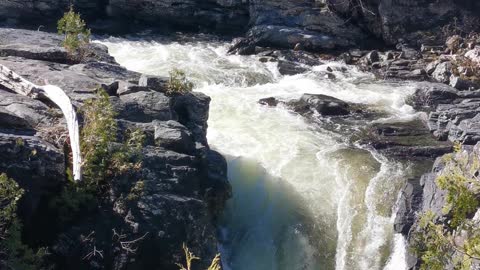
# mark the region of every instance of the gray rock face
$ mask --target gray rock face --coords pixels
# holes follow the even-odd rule
[[[171,0],[164,1],[144,0],[139,1],[135,0],[111,0],[108,7],[109,15],[113,17],[124,19],[125,17],[146,22],[152,24],[158,24],[160,22],[167,23],[178,26],[199,28],[200,27],[212,29],[223,32],[228,32],[241,30],[245,30],[249,20],[248,1],[240,0],[212,0],[208,1],[184,0],[177,1]]]
[[[301,0],[294,1],[282,0],[169,0],[162,1],[148,0],[117,0],[101,1],[85,0],[75,2],[76,8],[90,21],[98,20],[93,25],[103,30],[122,30],[136,24],[142,24],[150,26],[162,26],[167,25],[192,30],[212,29],[221,32],[242,32],[251,28],[249,45],[256,44],[257,39],[261,39],[262,46],[277,46],[294,48],[298,40],[308,50],[319,50],[343,48],[347,46],[357,46],[374,36],[392,45],[402,40],[418,46],[425,41],[430,41],[431,37],[428,33],[435,32],[437,39],[443,39],[441,27],[458,17],[457,22],[467,33],[477,26],[467,23],[479,18],[480,4],[474,0],[453,1],[449,0],[424,0],[420,1],[412,0],[397,1],[385,0],[367,0],[357,1],[329,0],[323,1]],[[0,2],[0,21],[4,20],[8,23],[25,23],[36,28],[41,24],[54,24],[68,7],[70,1],[64,0],[24,1],[13,0]],[[234,52],[240,52],[251,46],[244,46]],[[107,19],[116,23],[105,22]]]
[[[69,156],[64,151],[68,135],[65,122],[59,110],[48,103],[11,93],[7,89],[0,87],[0,170],[16,180],[27,191],[20,207],[27,234],[40,235],[35,241],[47,238],[54,260],[59,262],[58,269],[101,269],[114,265],[113,269],[177,269],[174,264],[182,258],[182,243],[186,243],[202,260],[197,264],[205,269],[217,251],[213,218],[220,213],[226,200],[231,196],[231,189],[227,179],[225,159],[219,154],[209,149],[206,137],[208,114],[210,98],[200,93],[192,93],[171,97],[164,95],[163,79],[139,74],[125,69],[109,59],[108,53],[103,46],[94,46],[95,53],[106,57],[99,61],[93,59],[80,63],[65,62],[50,51],[61,52],[57,44],[59,38],[55,35],[34,31],[22,31],[16,34],[10,29],[0,29],[0,37],[9,37],[1,40],[0,49],[8,48],[8,53],[0,55],[0,63],[34,83],[42,84],[45,80],[62,88],[78,109],[88,99],[95,97],[96,89],[101,86],[108,90],[112,104],[117,112],[118,137],[122,139],[129,130],[142,129],[146,136],[146,145],[141,151],[142,167],[127,177],[114,181],[108,192],[108,198],[97,201],[94,210],[86,210],[65,227],[48,226],[45,214],[53,215],[48,206],[67,183],[66,166]],[[140,239],[134,247],[138,251],[133,253],[121,247],[119,237],[125,241]],[[83,259],[93,246],[104,251],[102,259],[98,256],[88,261]],[[81,241],[93,231],[97,242]],[[127,199],[135,186],[141,191],[132,199]]]
[[[430,31],[439,31],[436,33],[441,33],[441,27],[461,13],[464,21],[459,21],[460,25],[464,22],[468,25],[468,19],[477,18],[480,10],[480,2],[473,0],[460,1],[444,0],[423,0],[419,1],[415,0],[405,0],[401,1],[381,0],[347,1],[339,0],[327,0],[331,8],[344,15],[351,16],[367,28],[372,33],[390,44],[396,44],[401,40],[405,41],[418,46],[428,40],[432,36],[425,34]],[[435,37],[442,39],[441,34]]]
[[[430,113],[429,115],[428,126],[435,136],[442,140],[449,139],[453,141],[458,141],[467,144],[473,144],[477,142],[471,140],[477,137],[478,131],[475,124],[472,124],[475,120],[464,122],[460,128],[462,121],[474,118],[478,114],[480,113],[480,101],[473,99],[465,98],[467,99],[459,99],[454,101],[453,104],[442,104],[438,105],[436,111]]]
[[[422,195],[422,188],[418,180],[414,179],[407,183],[402,192],[399,202],[396,218],[394,224],[394,230],[398,233],[405,235],[407,235],[415,220],[415,212],[419,209],[421,205]],[[424,178],[427,176],[421,176]]]

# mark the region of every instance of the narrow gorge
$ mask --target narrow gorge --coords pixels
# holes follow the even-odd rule
[[[14,87],[24,79],[0,74],[0,196],[0,269],[130,269],[325,270],[477,269],[480,265],[479,174],[480,108],[480,5],[474,1],[416,1],[356,0],[350,1],[190,0],[168,1],[73,1],[73,7],[80,12],[93,32],[86,45],[74,52],[66,45],[69,37],[51,33],[62,13],[68,10],[69,1],[0,1],[0,66],[14,72],[45,93],[38,95],[20,95]],[[188,257],[196,254],[191,267]]]

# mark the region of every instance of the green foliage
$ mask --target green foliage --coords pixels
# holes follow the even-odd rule
[[[17,204],[24,192],[13,179],[8,178],[6,174],[0,174],[0,239],[3,239],[0,242],[0,268],[30,270],[40,269],[47,251],[42,248],[35,252],[21,241],[21,232],[22,226],[16,214]]]
[[[450,226],[454,228],[460,225],[466,218],[470,214],[476,211],[478,207],[478,201],[475,194],[466,186],[470,183],[470,179],[467,178],[462,174],[458,172],[453,172],[447,175],[443,175],[437,178],[437,183],[440,188],[447,191],[446,204],[443,210],[445,214],[451,213],[452,217]]]
[[[470,162],[468,158],[462,157],[460,152],[461,146],[457,146],[455,147],[457,154],[454,158],[453,155],[446,164],[445,168],[440,176],[436,180],[438,186],[447,192],[446,203],[443,210],[445,214],[451,214],[452,217],[450,225],[453,228],[459,226],[468,216],[476,211],[479,205],[477,198],[476,192],[480,183],[475,178],[472,172],[478,170],[478,163],[474,160]]]
[[[84,160],[83,169],[85,182],[99,193],[102,193],[109,188],[112,180],[116,177],[138,171],[141,167],[141,150],[145,143],[146,136],[143,131],[139,129],[131,130],[126,131],[124,142],[117,142],[117,126],[115,118],[116,114],[107,94],[101,87],[97,92],[97,97],[86,101],[81,109],[82,114],[84,119],[84,123],[81,134],[81,149]]]
[[[75,12],[72,5],[68,12],[64,13],[64,16],[58,21],[57,25],[58,33],[64,35],[64,40],[62,45],[66,48],[68,52],[72,54],[76,53],[85,48],[85,47],[90,41],[90,37],[91,33],[90,29],[87,29],[85,21],[82,19],[80,14]]]
[[[16,182],[9,178],[8,178],[6,174],[0,174],[0,228],[2,232],[9,226],[11,222],[15,219],[16,215],[17,204],[19,200],[23,195],[24,191],[20,188]]]
[[[184,94],[192,91],[194,84],[187,79],[185,73],[185,72],[178,69],[173,69],[170,73],[169,72],[170,76],[167,86],[167,94],[173,95],[176,94]]]
[[[436,180],[438,186],[447,192],[443,210],[443,214],[447,215],[449,222],[440,222],[436,221],[434,212],[426,212],[421,216],[419,224],[419,230],[415,232],[413,236],[414,246],[414,251],[422,259],[421,269],[437,270],[444,269],[446,265],[451,264],[458,270],[464,270],[471,269],[472,259],[480,259],[480,224],[476,224],[468,218],[479,208],[478,196],[480,183],[476,176],[480,168],[480,163],[477,156],[474,153],[471,158],[466,154],[461,152],[462,146],[457,143],[454,148],[456,154],[451,154],[444,156],[443,160],[445,167],[442,171],[442,173]],[[459,242],[457,239],[463,239]]]
[[[62,226],[74,220],[78,217],[80,213],[92,211],[95,207],[97,202],[96,191],[93,186],[89,186],[89,185],[83,182],[78,183],[71,181],[62,189],[61,193],[50,202],[50,208],[56,210],[58,217],[58,225]]]
[[[421,230],[414,235],[414,251],[419,255],[422,260],[421,270],[443,270],[445,265],[451,260],[453,252],[452,246],[450,244],[450,237],[447,231],[444,230],[443,225],[435,224],[434,219],[435,215],[431,212],[426,212],[420,219],[419,225]]]
[[[81,109],[84,120],[84,124],[81,133],[81,150],[84,161],[83,166],[84,179],[97,186],[104,184],[110,164],[112,154],[109,148],[111,143],[116,142],[117,130],[117,125],[115,119],[116,114],[110,101],[108,95],[104,89],[100,88],[97,92],[97,98],[91,99],[86,101]]]

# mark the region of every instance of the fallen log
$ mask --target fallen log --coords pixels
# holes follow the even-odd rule
[[[39,86],[34,84],[23,78],[8,68],[0,64],[0,85],[16,93],[36,99],[44,97],[49,99],[60,108],[66,120],[68,129],[73,159],[73,177],[75,181],[81,180],[81,164],[82,162],[80,148],[79,126],[76,112],[68,95],[59,87],[52,85]]]

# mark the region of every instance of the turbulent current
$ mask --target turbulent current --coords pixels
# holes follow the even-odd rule
[[[358,270],[401,270],[405,269],[405,240],[393,231],[396,201],[411,169],[409,165],[390,160],[371,149],[350,142],[350,136],[370,121],[386,122],[407,120],[417,117],[415,111],[403,101],[414,89],[409,83],[391,83],[375,80],[373,76],[336,62],[326,62],[296,76],[280,76],[275,62],[261,63],[256,56],[227,55],[228,43],[196,37],[174,41],[159,37],[144,39],[138,38],[110,38],[99,41],[109,47],[111,53],[119,63],[132,70],[154,75],[168,76],[170,69],[181,68],[195,84],[195,91],[203,92],[212,98],[209,121],[208,138],[211,147],[228,157],[229,179],[233,187],[233,195],[220,222],[218,236],[224,267],[233,270],[303,270],[316,269]],[[303,93],[324,94],[350,102],[366,104],[385,112],[380,118],[372,120],[356,120],[345,125],[319,116],[317,121],[309,121],[283,107],[269,107],[258,104],[259,99],[273,96],[285,101],[300,97]],[[333,69],[336,79],[325,78],[326,67]]]

